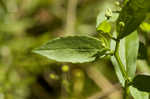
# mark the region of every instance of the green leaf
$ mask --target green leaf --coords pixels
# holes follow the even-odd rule
[[[126,37],[125,40],[125,49],[126,63],[126,70],[129,77],[133,78],[135,74],[136,68],[136,62],[138,54],[139,44],[139,40],[137,31],[134,32]]]
[[[53,40],[51,40],[47,43],[39,48],[35,49],[34,52],[47,57],[50,59],[56,60],[56,61],[60,62],[64,62],[81,63],[94,61],[97,57],[105,56],[104,55],[106,51],[106,50],[102,44],[100,40],[97,39],[92,37],[82,36],[71,36],[69,37],[65,37],[57,38]]]
[[[121,60],[125,67],[123,68],[125,68],[127,73],[130,78],[133,78],[135,74],[136,68],[136,62],[138,51],[139,45],[139,41],[137,32],[135,30],[135,32],[130,35],[129,35],[120,41],[119,55],[121,59]],[[120,70],[119,65],[116,60],[114,56],[113,57],[112,55],[111,60],[114,66],[115,70],[120,82],[122,85],[123,87],[125,83],[125,80],[122,75]],[[114,50],[115,50],[115,43],[112,39],[111,44],[111,49]]]
[[[117,21],[117,28],[118,38],[120,39],[128,35],[138,28],[138,26],[142,23],[146,16],[146,14],[150,9],[150,0],[130,0],[123,8],[121,12]],[[119,23],[124,23],[124,26],[121,26],[123,25]]]
[[[133,96],[134,99],[149,99],[149,93],[140,91],[137,89],[131,86],[129,88],[132,96]]]
[[[141,91],[143,91],[150,92],[150,75],[137,75],[133,80],[132,82],[132,86],[136,88]]]
[[[100,24],[99,25],[97,28],[98,33],[99,32],[106,33],[110,33],[111,31],[111,24],[106,20],[104,21]]]

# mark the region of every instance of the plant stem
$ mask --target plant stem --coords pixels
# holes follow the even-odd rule
[[[129,81],[127,79],[125,83],[124,94],[123,99],[129,99],[129,92],[130,94],[129,89],[129,84],[128,86]]]
[[[128,76],[126,72],[125,67],[123,64],[119,55],[119,54],[120,40],[116,41],[116,46],[114,55],[119,65],[119,67],[123,76],[125,80],[124,94],[124,95],[123,99],[128,99],[129,97],[129,86],[128,82],[129,84]]]
[[[125,66],[123,64],[119,55],[119,50],[120,44],[120,40],[118,41],[116,41],[116,46],[114,55],[119,65],[119,67],[123,76],[127,81],[128,77],[125,70]]]

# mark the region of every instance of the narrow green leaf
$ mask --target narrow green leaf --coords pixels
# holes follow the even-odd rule
[[[149,93],[140,91],[137,89],[131,86],[129,88],[132,96],[133,96],[134,99],[149,99]]]
[[[130,0],[123,8],[121,12],[117,21],[117,28],[118,38],[120,39],[128,35],[133,32],[133,31],[137,29],[138,26],[142,23],[146,16],[146,14],[150,9],[150,0]],[[124,26],[121,26],[123,25],[119,23],[124,23]]]
[[[139,44],[139,39],[137,31],[134,32],[126,37],[125,40],[125,48],[126,54],[125,52],[126,60],[126,68],[128,76],[132,78],[134,77],[136,69],[136,62],[138,54]]]
[[[132,82],[132,86],[136,88],[141,91],[143,91],[150,92],[150,75],[137,75],[133,80]]]
[[[81,63],[94,61],[97,57],[100,57],[104,55],[106,51],[106,50],[102,44],[100,40],[97,39],[92,37],[82,36],[71,36],[69,37],[63,37],[52,40],[51,40],[47,43],[39,48],[35,49],[34,52],[47,57],[50,59],[56,60],[56,61],[60,62],[64,62]]]

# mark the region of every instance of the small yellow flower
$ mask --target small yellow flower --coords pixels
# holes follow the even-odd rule
[[[67,65],[63,65],[62,68],[63,73],[64,72],[68,72],[69,70],[69,66]]]
[[[52,79],[57,80],[58,79],[57,75],[56,75],[52,73],[48,75],[50,76],[49,77]]]

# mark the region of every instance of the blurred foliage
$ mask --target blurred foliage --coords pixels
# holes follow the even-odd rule
[[[103,81],[101,76],[108,81],[110,85],[116,84],[117,80],[116,76],[114,72],[112,64],[108,60],[109,57],[107,57],[103,60],[96,62],[92,63],[80,64],[76,64],[58,63],[38,55],[32,53],[32,49],[37,47],[41,45],[45,42],[56,37],[61,36],[65,34],[67,12],[68,8],[68,4],[69,0],[0,0],[0,99],[64,99],[85,99],[96,94],[96,93],[101,92],[109,85],[102,85]],[[102,8],[107,8],[115,4],[115,0],[78,0],[76,11],[71,13],[76,13],[75,30],[73,35],[92,35],[96,36],[96,31],[95,27],[96,21],[96,16],[102,14],[100,18],[104,19],[106,17],[103,16],[104,12]],[[142,60],[138,61],[138,68],[137,72],[149,72],[150,56],[150,40],[149,23],[143,23],[139,29],[141,33],[140,37],[142,42],[146,45],[147,57]],[[96,76],[88,73],[90,65],[91,66],[100,72]],[[69,67],[69,71],[65,72],[61,70],[62,66],[67,64]],[[118,95],[114,98],[106,97],[112,99],[120,99]],[[146,18],[145,22],[149,22],[150,18]],[[96,72],[97,71],[91,71]]]

